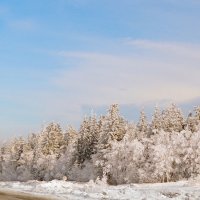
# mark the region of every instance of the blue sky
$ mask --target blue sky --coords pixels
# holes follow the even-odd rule
[[[146,107],[158,103],[162,105],[172,101],[178,104],[194,106],[192,102],[197,103],[200,96],[199,88],[200,60],[200,2],[196,0],[126,0],[122,1],[114,0],[36,0],[32,1],[22,0],[0,0],[0,7],[0,129],[1,137],[24,134],[34,131],[38,131],[42,125],[50,121],[57,121],[65,126],[69,124],[78,125],[81,119],[92,107],[97,109],[113,103],[118,103],[124,105],[126,109],[130,104],[130,110],[124,115],[135,117],[134,108]]]

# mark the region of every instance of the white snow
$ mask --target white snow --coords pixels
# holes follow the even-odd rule
[[[0,190],[10,190],[41,195],[49,195],[56,199],[61,200],[69,199],[72,200],[94,199],[121,200],[160,200],[164,199],[183,200],[190,199],[188,200],[196,199],[200,199],[200,182],[196,181],[184,181],[173,183],[142,184],[132,184],[113,186],[108,185],[101,182],[95,183],[91,181],[87,183],[82,183],[61,181],[53,180],[55,181],[47,182],[30,181],[26,182],[0,182]]]

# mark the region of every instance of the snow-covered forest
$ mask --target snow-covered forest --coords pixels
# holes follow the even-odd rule
[[[48,180],[59,179],[81,181],[85,182],[91,180],[105,180],[110,184],[115,185],[127,183],[148,183],[176,181],[196,177],[200,174],[200,107],[195,107],[193,112],[188,114],[186,118],[182,112],[176,105],[172,104],[162,110],[156,107],[151,121],[148,121],[144,111],[141,111],[138,123],[129,122],[120,115],[118,104],[111,105],[106,115],[98,117],[94,114],[84,118],[78,131],[70,126],[66,130],[62,130],[61,126],[56,123],[50,123],[38,133],[31,134],[26,138],[21,137],[12,139],[1,146],[0,157],[0,180],[5,181]]]

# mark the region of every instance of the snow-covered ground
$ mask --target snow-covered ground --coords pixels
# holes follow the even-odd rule
[[[189,182],[185,181],[174,183],[152,184],[133,184],[114,186],[110,186],[101,182],[97,183],[91,181],[87,183],[81,183],[73,182],[61,181],[53,180],[55,181],[47,182],[29,181],[24,183],[16,182],[0,182],[0,190],[10,190],[42,195],[49,195],[53,198],[61,200],[69,199],[71,200],[96,199],[123,200],[159,200],[164,199],[183,200],[187,200],[200,199],[200,182],[196,181],[191,181]]]

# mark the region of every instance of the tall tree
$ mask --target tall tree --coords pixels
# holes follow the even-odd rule
[[[41,151],[43,155],[51,155],[55,154],[58,159],[61,153],[61,148],[63,145],[63,135],[62,130],[59,124],[55,123],[51,123],[47,126],[46,126],[42,132],[39,137],[39,148]]]
[[[98,125],[96,117],[96,115],[93,115],[88,118],[89,117],[85,117],[81,125],[79,133],[79,137],[77,143],[77,162],[80,164],[84,162],[85,160],[89,160],[91,159],[91,155],[95,154],[97,150],[97,144],[99,137],[99,132]]]
[[[138,138],[140,139],[144,137],[148,137],[149,135],[149,127],[148,123],[147,118],[144,111],[142,111],[141,110],[140,115],[139,121],[137,125],[138,133]]]
[[[163,121],[160,109],[156,106],[155,109],[154,113],[152,117],[152,121],[150,127],[151,125],[151,129],[152,133],[158,133],[162,128],[163,130]]]
[[[170,132],[174,131],[179,132],[183,130],[184,128],[185,123],[184,121],[184,117],[181,110],[174,104],[171,104],[169,107],[164,110],[162,114],[163,120],[164,130],[168,132]]]

